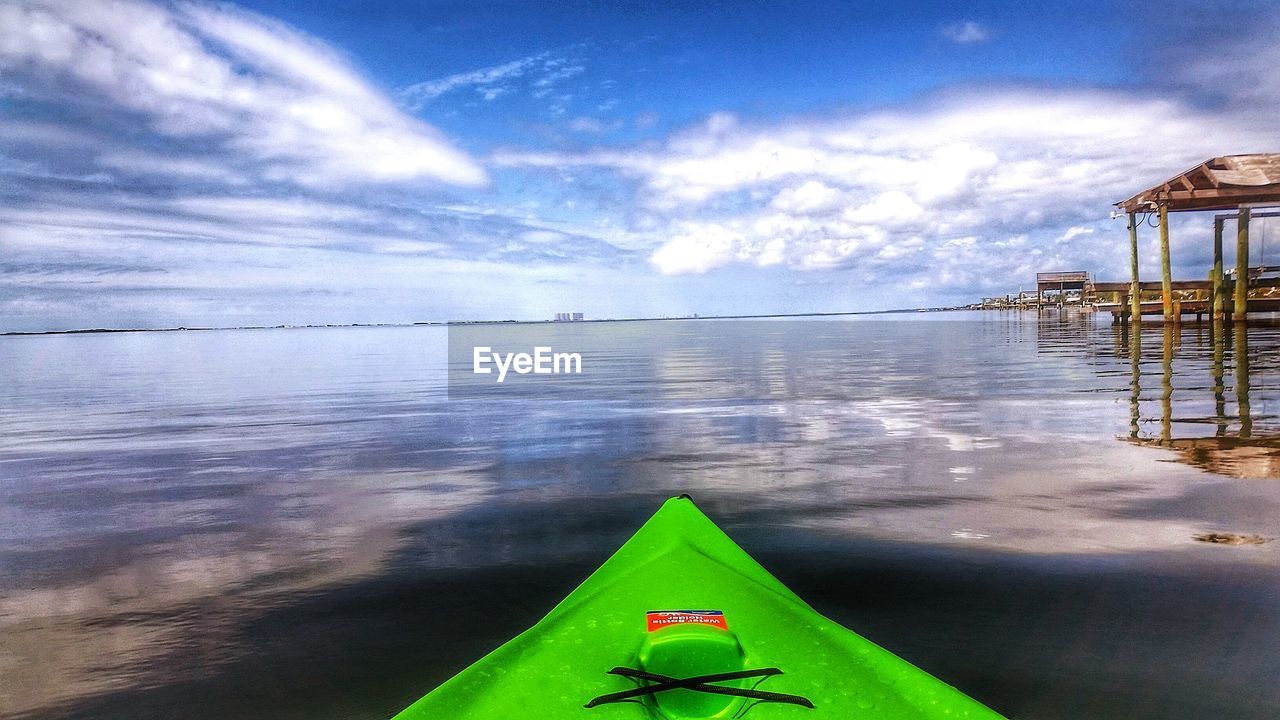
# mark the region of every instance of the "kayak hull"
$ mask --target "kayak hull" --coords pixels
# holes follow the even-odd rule
[[[395,720],[488,719],[510,718],[636,720],[730,717],[813,719],[872,718],[879,720],[998,720],[1000,716],[948,685],[814,611],[735,544],[685,496],[669,500],[614,555],[537,624],[450,679],[396,716]],[[679,688],[587,708],[593,698],[653,685],[658,681],[607,673],[616,668],[674,678],[765,668],[778,671],[767,676],[713,684],[806,699],[813,707]],[[668,617],[714,627],[698,629],[661,627]],[[688,615],[656,614],[692,610]]]

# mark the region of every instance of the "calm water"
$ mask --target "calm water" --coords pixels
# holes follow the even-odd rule
[[[595,326],[618,341],[591,366],[613,393],[539,400],[445,399],[446,332],[429,327],[191,332],[0,338],[0,712],[5,718],[384,718],[535,621],[607,556],[668,496],[686,492],[773,572],[820,610],[1014,718],[1280,718],[1280,542],[1231,545],[1196,541],[1205,532],[1280,537],[1280,328],[1262,325],[1214,342],[1205,328],[1143,328],[1138,355],[1120,329],[1077,315],[995,315],[954,318],[762,322],[675,322]]]

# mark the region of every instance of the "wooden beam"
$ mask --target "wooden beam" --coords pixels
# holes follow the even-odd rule
[[[1135,213],[1128,213],[1130,244],[1131,286],[1129,292],[1131,307],[1130,311],[1132,319],[1135,323],[1135,335],[1138,331],[1136,323],[1139,323],[1141,318],[1140,299],[1139,259],[1138,252],[1137,218]]]
[[[1160,204],[1159,209],[1159,221],[1162,285],[1162,299],[1163,315],[1165,322],[1175,321],[1173,310],[1171,266],[1167,208],[1166,204]]]
[[[1116,205],[1126,212],[1137,212],[1152,203],[1167,205],[1170,212],[1198,210],[1225,209],[1234,209],[1244,204],[1280,204],[1280,185],[1205,188],[1196,190],[1165,190],[1161,188],[1154,188]]]
[[[1233,310],[1233,320],[1244,322],[1247,318],[1248,286],[1249,236],[1250,208],[1240,208],[1238,212],[1236,254],[1236,269]]]
[[[1197,168],[1203,176],[1207,178],[1214,187],[1219,187],[1220,183],[1213,173],[1209,172],[1208,164],[1207,162],[1202,164]]]
[[[1153,209],[1157,204],[1166,203],[1170,212],[1206,209],[1235,209],[1244,204],[1267,204],[1280,203],[1280,153],[1214,157],[1200,163],[1115,205],[1126,212],[1140,212]]]
[[[1235,198],[1262,195],[1269,195],[1275,197],[1278,189],[1274,186],[1248,186],[1231,188],[1223,187],[1198,189],[1194,190],[1170,190],[1165,199],[1172,201],[1188,199],[1219,198]]]
[[[1252,298],[1249,303],[1250,310],[1254,312],[1280,312],[1280,298]],[[1181,303],[1184,311],[1188,313],[1206,313],[1210,310],[1207,300],[1188,300]],[[1144,301],[1141,308],[1144,315],[1160,315],[1162,311],[1159,301]],[[1097,304],[1098,309],[1113,313],[1128,311],[1127,307],[1116,303],[1104,303]]]
[[[1171,289],[1175,291],[1204,291],[1207,297],[1209,292],[1212,288],[1212,281],[1207,280],[1172,280]],[[1128,293],[1132,286],[1131,281],[1097,281],[1092,284],[1095,293]],[[1249,282],[1249,289],[1256,289],[1264,287],[1280,287],[1280,278],[1256,278]],[[1140,290],[1158,292],[1162,290],[1162,283],[1158,281],[1142,281],[1140,285]],[[1224,276],[1222,283],[1225,298],[1232,294],[1235,283],[1232,278]]]

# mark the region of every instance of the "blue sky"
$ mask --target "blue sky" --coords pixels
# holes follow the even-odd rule
[[[1167,4],[1156,14],[1143,3],[655,3],[357,3],[261,2],[240,4],[0,0],[0,331],[90,327],[413,321],[470,318],[540,319],[572,309],[593,317],[878,309],[960,303],[1029,286],[1036,270],[1085,268],[1104,278],[1124,278],[1127,268],[1123,222],[1109,220],[1110,204],[1211,155],[1278,150],[1280,26],[1269,3]],[[1207,262],[1208,218],[1190,216],[1174,223],[1175,273],[1202,278]],[[1155,271],[1154,235],[1142,251],[1145,272]]]

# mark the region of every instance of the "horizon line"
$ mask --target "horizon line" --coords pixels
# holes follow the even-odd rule
[[[201,331],[290,329],[352,328],[357,327],[399,327],[495,324],[556,324],[706,320],[824,317],[950,311],[972,309],[964,306],[950,307],[906,308],[883,310],[851,311],[820,311],[796,313],[764,313],[750,314],[667,316],[625,318],[607,318],[572,320],[535,320],[496,319],[360,323],[323,323],[233,326],[188,326],[141,328],[86,328],[30,331],[10,331],[0,332],[0,336],[22,336],[86,334]]]

